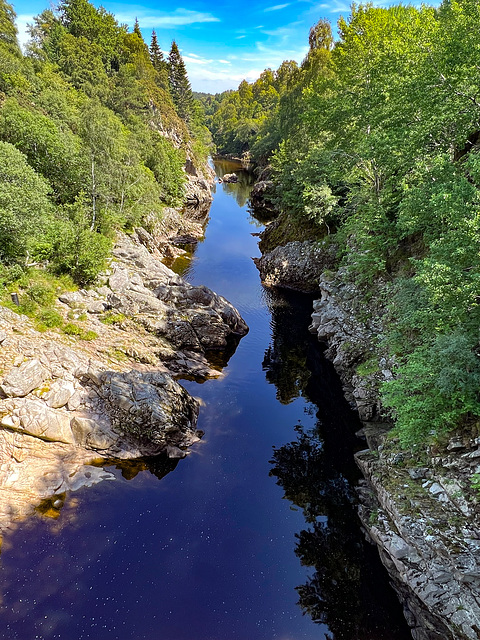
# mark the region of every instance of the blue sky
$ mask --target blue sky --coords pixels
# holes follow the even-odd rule
[[[302,60],[308,48],[308,33],[311,26],[321,18],[329,18],[334,28],[339,15],[348,16],[350,4],[341,0],[296,0],[291,2],[279,0],[254,2],[240,0],[221,2],[205,2],[201,0],[179,0],[175,5],[165,0],[143,0],[133,4],[93,0],[96,6],[102,5],[110,12],[114,14],[119,22],[128,24],[131,29],[137,16],[145,40],[149,45],[152,29],[156,30],[161,48],[168,53],[172,39],[176,40],[185,61],[192,87],[196,91],[216,92],[236,88],[242,79],[254,81],[265,68],[277,68],[283,60]],[[17,0],[13,5],[18,17],[17,22],[20,40],[25,41],[25,26],[36,15],[49,6],[49,0]]]

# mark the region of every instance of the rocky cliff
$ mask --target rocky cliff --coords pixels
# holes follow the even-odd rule
[[[390,425],[379,400],[380,383],[392,377],[393,363],[382,354],[380,346],[384,311],[379,296],[370,296],[366,305],[363,294],[337,269],[328,243],[309,240],[293,241],[288,229],[282,242],[282,224],[277,222],[268,227],[259,246],[265,253],[256,263],[264,284],[310,292],[319,291],[315,301],[310,329],[327,347],[326,355],[332,360],[341,378],[346,396],[359,413],[369,448],[357,454],[356,459],[365,479],[359,488],[359,514],[367,537],[376,545],[404,607],[405,615],[415,640],[472,640],[480,638],[480,492],[472,486],[472,475],[480,473],[480,439],[474,435],[450,440],[444,447],[432,448],[421,455],[401,451],[396,440],[388,435]],[[380,292],[383,283],[376,283]]]

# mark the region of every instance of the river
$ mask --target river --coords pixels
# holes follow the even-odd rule
[[[306,331],[312,301],[308,296],[280,294],[263,289],[251,257],[259,255],[256,234],[262,227],[247,211],[248,175],[243,173],[240,185],[218,184],[204,241],[199,243],[192,258],[174,265],[193,284],[205,284],[233,302],[251,327],[219,379],[202,383],[183,381],[189,392],[203,400],[198,426],[206,435],[178,465],[132,465],[113,470],[116,479],[69,495],[57,520],[39,516],[24,522],[3,539],[0,573],[1,589],[0,637],[9,640],[89,640],[406,640],[410,637],[397,600],[375,551],[363,538],[355,515],[353,486],[358,479],[352,452],[363,445],[354,435],[361,426],[343,398],[338,379],[315,339]],[[221,163],[216,166],[220,176],[234,167]]]

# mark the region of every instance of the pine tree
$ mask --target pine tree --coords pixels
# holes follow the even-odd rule
[[[139,19],[135,18],[135,22],[133,31],[143,42],[143,37],[140,29],[138,20]]]
[[[192,120],[194,109],[194,99],[190,83],[187,74],[184,62],[175,41],[173,40],[168,60],[169,68],[169,81],[171,94],[179,116],[188,123]]]
[[[156,32],[152,31],[151,43],[149,51],[151,63],[157,73],[156,79],[156,83],[161,87],[167,91],[169,91],[169,78],[168,65],[164,58],[163,54],[158,43]]]
[[[158,72],[165,67],[165,62],[163,54],[159,46],[155,30],[153,30],[152,33],[150,48],[150,58],[153,66]]]

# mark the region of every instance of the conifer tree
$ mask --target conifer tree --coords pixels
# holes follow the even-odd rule
[[[194,99],[190,83],[187,74],[184,62],[177,45],[173,40],[168,60],[169,68],[169,81],[171,94],[179,116],[187,122],[190,122],[193,116],[194,106]]]
[[[155,30],[153,30],[152,33],[150,48],[150,57],[153,67],[159,72],[165,68],[165,62],[163,54],[158,43],[157,36]]]
[[[149,50],[151,63],[157,73],[156,81],[158,85],[167,91],[169,91],[169,76],[168,65],[164,57],[157,40],[156,32],[153,29],[152,33],[150,49]]]
[[[143,41],[143,37],[140,29],[138,20],[139,19],[135,18],[135,22],[133,32],[138,35],[141,40]]]

